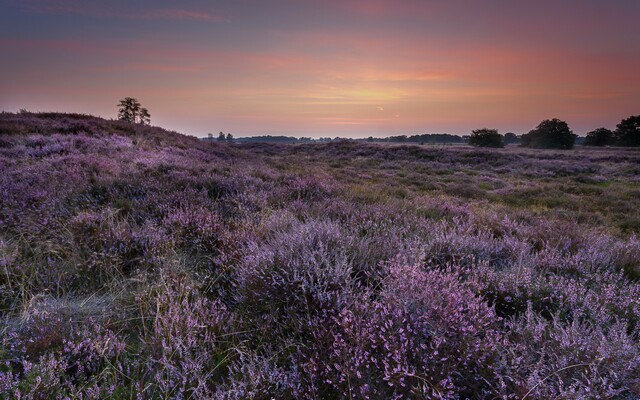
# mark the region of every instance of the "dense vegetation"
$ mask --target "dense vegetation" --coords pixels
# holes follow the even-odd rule
[[[348,142],[317,144],[236,144],[203,141],[147,126],[80,115],[0,114],[0,309],[0,398],[50,398],[385,399],[464,398],[493,399],[602,398],[633,399],[640,397],[640,228],[640,153],[632,149],[580,149],[569,152],[520,148],[482,149],[465,146],[432,147]]]
[[[522,146],[527,147],[546,149],[572,149],[577,136],[572,132],[566,122],[558,119],[554,119],[542,121],[537,127],[526,134],[522,135],[520,142]]]
[[[616,129],[614,133],[614,145],[630,147],[636,147],[640,146],[640,115],[637,115],[624,119],[618,124]]]
[[[499,148],[504,147],[504,141],[502,135],[500,135],[496,129],[491,129],[483,128],[474,130],[469,138],[468,143],[473,146],[480,147],[488,147]]]
[[[614,144],[614,134],[611,130],[604,128],[599,128],[589,132],[586,137],[584,143],[585,146],[606,146]]]

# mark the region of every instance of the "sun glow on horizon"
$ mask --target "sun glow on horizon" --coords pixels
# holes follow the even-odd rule
[[[82,112],[106,116],[115,115],[114,101],[125,96],[139,97],[149,109],[154,123],[195,135],[224,130],[243,136],[265,132],[298,135],[336,134],[358,137],[400,133],[443,132],[466,134],[481,125],[523,133],[545,118],[561,116],[579,133],[602,126],[610,127],[622,118],[637,113],[640,102],[640,42],[629,39],[640,37],[640,27],[634,22],[640,14],[639,4],[629,1],[585,5],[578,9],[546,0],[533,4],[498,7],[454,1],[442,4],[409,0],[403,3],[358,1],[287,4],[286,0],[269,6],[251,1],[242,7],[233,3],[203,6],[199,1],[186,0],[180,8],[166,2],[143,2],[126,8],[123,3],[33,0],[25,2],[3,2],[0,23],[2,53],[14,55],[0,61],[4,73],[0,77],[0,108],[7,110],[27,109]],[[603,28],[593,31],[594,20]],[[39,26],[27,31],[24,26]]]

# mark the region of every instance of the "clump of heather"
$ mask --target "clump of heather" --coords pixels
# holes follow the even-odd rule
[[[326,314],[335,314],[353,300],[352,268],[345,251],[345,240],[339,226],[330,222],[311,221],[302,222],[290,214],[276,215],[267,221],[267,228],[261,241],[256,243],[250,243],[246,254],[235,269],[235,297],[232,301],[249,316],[249,325],[261,330],[267,338],[274,334],[278,339],[291,338],[303,341],[308,334],[308,323]]]
[[[276,398],[281,399],[297,399],[300,392],[300,375],[295,369],[287,370],[275,363],[271,358],[261,357],[251,353],[241,352],[237,358],[229,365],[227,382],[217,386],[213,398],[219,400],[266,399]]]
[[[211,398],[216,385],[227,373],[227,365],[239,355],[234,347],[234,320],[224,304],[198,295],[197,287],[191,283],[186,278],[177,276],[172,279],[165,280],[163,285],[157,288],[158,292],[151,301],[151,322],[143,330],[141,337],[143,354],[147,359],[146,369],[152,384],[146,390],[163,398]]]
[[[50,299],[36,299],[21,320],[11,322],[3,333],[0,351],[3,357],[3,364],[0,368],[0,394],[4,398],[64,398],[69,397],[102,398],[114,395],[124,383],[122,379],[130,361],[125,359],[125,340],[104,325],[104,321],[89,318],[82,321],[74,320],[79,314],[70,312],[69,307],[52,304]]]
[[[520,398],[630,398],[637,396],[640,383],[640,349],[636,339],[628,334],[628,327],[625,323],[619,322],[607,325],[578,321],[564,322],[556,316],[550,320],[540,317],[529,307],[522,319],[509,321],[506,326],[508,343],[503,352],[504,362],[509,370],[504,375],[509,377],[509,392]]]
[[[303,377],[311,378],[310,386],[324,397],[341,393],[357,398],[455,398],[459,396],[480,398],[492,392],[501,382],[494,367],[501,343],[499,320],[494,311],[454,276],[435,271],[426,271],[418,266],[407,266],[392,264],[379,294],[372,299],[362,301],[334,317],[332,326],[326,327],[317,338],[314,349],[305,360]],[[324,343],[328,348],[317,348]]]
[[[151,222],[147,222],[141,226],[132,225],[127,219],[120,216],[118,210],[104,209],[100,213],[88,212],[81,212],[70,221],[69,225],[76,251],[82,265],[77,272],[77,279],[81,281],[83,287],[95,290],[99,289],[104,285],[139,272],[140,270],[157,268],[161,266],[171,244],[171,238],[156,225]]]

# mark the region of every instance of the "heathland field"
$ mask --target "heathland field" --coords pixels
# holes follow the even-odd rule
[[[0,114],[0,399],[103,398],[184,399],[640,399],[640,239],[640,150],[578,147],[565,151],[535,150],[509,146],[504,149],[481,149],[465,146],[393,145],[359,142],[300,144],[218,144],[156,128],[74,114]]]

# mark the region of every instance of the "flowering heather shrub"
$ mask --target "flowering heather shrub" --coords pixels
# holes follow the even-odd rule
[[[312,201],[324,198],[332,192],[333,188],[327,177],[308,176],[306,177],[298,177],[286,179],[288,188],[287,186],[286,190],[291,197],[296,200]]]
[[[274,364],[271,360],[249,354],[242,353],[229,367],[229,382],[217,386],[215,394],[212,398],[219,400],[269,399],[275,398],[285,400],[296,399],[300,389],[300,376],[296,371],[287,371]]]
[[[74,319],[79,314],[71,312],[68,306],[62,308],[50,299],[34,299],[23,320],[9,325],[8,330],[3,332],[1,353],[6,359],[0,369],[0,398],[61,398],[70,397],[102,398],[112,395],[120,383],[118,378],[125,370],[122,359],[126,345],[123,340],[94,320],[78,321]]]
[[[120,218],[115,210],[107,209],[99,213],[81,213],[72,219],[69,228],[72,234],[77,250],[77,254],[84,266],[77,270],[78,279],[85,280],[86,287],[98,289],[107,283],[121,277],[128,276],[141,269],[150,269],[161,265],[171,240],[157,227],[150,223],[140,228],[131,226],[128,221]]]
[[[625,324],[617,323],[610,325],[593,325],[576,321],[569,323],[562,323],[556,318],[550,321],[539,317],[529,308],[522,319],[507,323],[509,345],[505,349],[505,362],[510,370],[504,375],[512,378],[510,392],[520,398],[611,398],[634,398],[640,395],[640,350],[636,341],[627,334]]]
[[[173,236],[177,241],[176,245],[183,247],[189,248],[196,252],[203,252],[215,254],[220,246],[220,239],[222,228],[220,219],[217,215],[207,210],[190,208],[184,208],[171,211],[168,215],[164,223],[170,227]]]
[[[426,249],[426,264],[441,266],[449,263],[458,264],[465,263],[470,260],[487,262],[495,268],[500,268],[521,256],[528,248],[525,244],[509,236],[496,237],[495,233],[485,228],[480,229],[456,217],[452,223],[443,223],[436,227]]]
[[[1,113],[0,126],[0,398],[281,399],[401,399],[448,398],[453,399],[640,398],[640,243],[637,217],[640,153],[627,149],[581,149],[565,152],[508,147],[499,151],[458,146],[401,146],[352,142],[298,145],[209,143],[168,131],[87,116],[49,113]]]
[[[178,277],[176,282],[170,281],[160,288],[155,301],[155,310],[152,327],[141,336],[151,355],[147,368],[151,367],[153,386],[150,390],[163,398],[211,398],[215,385],[225,373],[227,364],[237,356],[233,345],[233,322],[232,317],[223,304],[197,295],[196,287]]]
[[[266,335],[278,335],[291,336],[304,339],[307,333],[306,324],[317,316],[336,312],[350,302],[352,295],[351,268],[344,251],[345,243],[338,226],[332,223],[315,221],[301,222],[291,216],[275,216],[269,223],[268,234],[264,243],[250,243],[248,253],[237,266],[235,271],[236,291],[235,302],[252,317],[250,321],[258,323],[257,329],[267,329]]]
[[[627,242],[615,244],[615,265],[621,267],[628,279],[635,281],[640,281],[640,241],[636,236],[632,236]]]
[[[435,271],[427,272],[418,267],[409,267],[392,264],[378,300],[366,300],[365,295],[350,309],[345,309],[333,319],[333,324],[320,326],[305,358],[302,378],[312,381],[307,385],[315,391],[306,393],[307,397],[314,395],[323,398],[338,394],[359,398],[454,398],[458,396],[480,397],[488,393],[497,380],[492,364],[498,355],[500,336],[497,324],[499,320],[493,311],[454,277]]]
[[[498,319],[494,311],[469,289],[459,282],[457,276],[436,271],[426,271],[416,266],[397,266],[392,264],[380,298],[392,309],[405,310],[410,318],[419,321],[422,330],[418,340],[431,340],[426,344],[430,349],[416,358],[418,363],[422,363],[420,373],[430,378],[433,389],[441,384],[442,390],[446,390],[448,386],[468,395],[472,393],[479,394],[486,383],[495,379],[491,370],[493,359],[497,354],[500,337],[497,328]],[[425,349],[420,344],[416,348]]]

